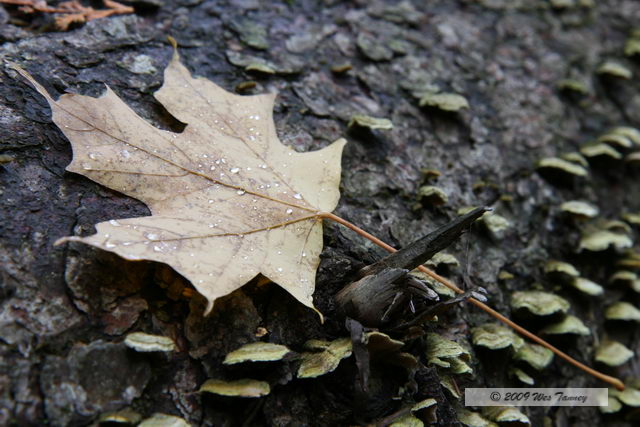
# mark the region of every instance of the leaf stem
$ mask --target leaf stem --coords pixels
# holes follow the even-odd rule
[[[625,386],[619,379],[600,372],[576,360],[564,352],[532,333],[477,299],[469,298],[469,302],[476,306],[501,322],[512,328],[521,335],[550,350],[562,359],[593,376],[613,386],[619,390],[624,390]],[[396,252],[397,250],[383,241],[346,220],[334,214],[327,212],[318,213],[319,217],[331,220],[340,224],[348,228],[386,250],[389,252]],[[449,280],[439,275],[426,267],[421,265],[418,269],[460,295],[465,292]]]

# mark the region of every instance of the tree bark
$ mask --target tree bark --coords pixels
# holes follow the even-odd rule
[[[605,321],[605,308],[620,300],[638,305],[638,294],[628,286],[607,283],[626,255],[612,248],[600,252],[579,251],[581,235],[607,227],[638,241],[638,221],[623,214],[640,213],[640,168],[636,162],[602,156],[588,158],[587,177],[537,169],[538,160],[573,153],[616,126],[640,127],[639,61],[624,47],[640,17],[640,3],[633,0],[574,1],[530,0],[386,1],[131,0],[135,14],[97,19],[63,32],[52,31],[52,15],[23,13],[11,4],[0,10],[0,58],[20,64],[53,94],[72,92],[99,97],[106,84],[140,115],[158,127],[179,132],[184,127],[153,99],[172,53],[167,34],[176,38],[184,64],[195,74],[246,94],[278,92],[274,116],[281,141],[300,151],[316,150],[345,135],[349,141],[344,153],[340,203],[335,213],[400,249],[455,218],[460,208],[489,205],[506,223],[479,222],[448,250],[460,264],[439,264],[436,270],[463,287],[483,286],[488,292],[488,304],[509,316],[515,291],[542,290],[562,296],[591,332],[589,336],[555,338],[554,344],[578,359],[632,383],[640,379],[637,357],[613,369],[594,361],[595,348],[605,339],[615,339],[637,354],[640,344],[637,323]],[[452,375],[458,387],[523,387],[507,368],[518,366],[511,352],[471,347],[471,328],[494,320],[464,302],[427,323],[415,336],[389,334],[405,342],[401,350],[353,349],[370,355],[368,388],[360,387],[363,370],[354,357],[343,359],[334,372],[314,379],[296,379],[299,359],[225,367],[224,355],[251,341],[274,342],[302,354],[309,339],[331,340],[351,336],[333,297],[364,268],[387,254],[338,224],[325,223],[325,245],[313,300],[326,322],[275,285],[253,282],[219,302],[211,315],[203,318],[201,298],[190,293],[190,284],[166,266],[149,262],[127,262],[111,254],[77,244],[53,247],[60,236],[91,234],[97,221],[148,215],[145,205],[64,170],[71,158],[70,145],[52,121],[45,101],[7,66],[0,75],[0,178],[2,194],[0,230],[0,425],[90,425],[116,411],[128,410],[131,422],[161,413],[180,417],[192,425],[362,425],[384,420],[429,397],[437,400],[434,411],[415,413],[426,424],[453,425],[463,403],[441,384],[446,372],[428,363],[423,332],[434,332],[469,347],[474,374]],[[618,413],[606,415],[592,407],[521,407],[534,426],[633,425],[637,412],[625,405]],[[219,397],[197,391],[206,379],[255,378],[271,383],[270,395],[257,399]],[[545,370],[530,372],[539,387],[602,387],[606,386],[556,358]],[[605,286],[604,295],[591,297],[544,274],[544,264],[553,259],[572,263],[584,277]],[[171,337],[178,348],[169,353],[138,353],[123,344],[126,334],[136,331]],[[464,95],[469,107],[455,111],[419,105],[432,93]],[[600,208],[597,216],[584,221],[560,209],[562,202],[582,199]],[[393,130],[348,127],[349,119],[358,114],[391,120]],[[557,318],[519,318],[530,330],[539,331]],[[245,71],[247,63],[267,64],[274,73]],[[439,188],[446,196],[424,197],[426,184]],[[640,151],[640,142],[630,147],[614,146],[624,156]],[[621,65],[613,71],[601,68],[608,60]],[[418,361],[408,370],[406,352]],[[403,321],[410,321],[411,311],[407,305]],[[626,218],[627,226],[608,222]]]

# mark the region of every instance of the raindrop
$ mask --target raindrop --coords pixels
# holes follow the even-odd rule
[[[306,252],[302,252],[302,257],[306,257],[306,255],[307,257]]]
[[[250,141],[255,141],[256,138],[252,135],[250,135],[249,138]]]
[[[214,224],[210,223],[208,225],[209,228],[213,228],[216,226]]]
[[[245,190],[237,190],[236,194],[237,193],[239,195],[244,195],[246,193]]]
[[[162,250],[161,246],[157,245],[154,245],[153,248],[154,251],[157,252],[162,252]]]
[[[280,267],[278,267],[277,270],[278,272],[282,272],[284,270]]]
[[[214,201],[213,199],[209,199],[208,202],[209,203],[211,204],[215,202]]]
[[[216,169],[216,167],[212,165],[211,167],[210,165],[210,170],[212,171]]]
[[[132,242],[123,242],[122,245],[124,246],[128,246],[132,244]]]
[[[297,193],[293,195],[294,198],[300,200],[302,199],[302,197],[300,193]]]
[[[226,164],[226,160],[223,158],[221,158],[220,161],[224,164]]]
[[[259,115],[255,115],[254,118],[256,120],[260,120],[260,116]]]
[[[235,174],[239,172],[240,170],[239,168],[235,167],[233,169],[232,167],[229,171],[233,174]]]
[[[262,169],[266,169],[267,167],[267,165],[265,164],[261,164],[259,167]]]
[[[103,245],[107,248],[112,249],[110,248],[115,248],[117,245],[113,243],[109,242],[107,242]]]
[[[94,160],[98,158],[98,154],[95,153],[91,153],[87,156],[91,159]]]
[[[82,166],[83,169],[86,170],[92,170],[91,164],[90,166],[88,163],[83,163]]]
[[[286,214],[291,214],[293,213],[293,209],[290,208],[286,210]]]
[[[143,233],[146,238],[150,240],[158,240],[159,238],[159,236],[157,234],[145,232],[146,233]]]
[[[117,220],[113,219],[109,221],[109,225],[110,223],[111,225],[116,227],[121,225]]]

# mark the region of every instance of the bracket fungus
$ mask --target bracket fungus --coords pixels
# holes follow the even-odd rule
[[[592,218],[596,217],[599,213],[599,208],[589,203],[582,201],[574,200],[565,202],[560,205],[560,210],[567,213],[574,215],[581,218]]]
[[[497,350],[511,347],[515,350],[519,349],[524,345],[525,341],[511,330],[498,324],[488,323],[480,326],[476,327],[471,330],[472,338],[472,343],[477,346],[485,347],[492,350]]]
[[[482,412],[485,417],[497,423],[509,423],[509,425],[516,425],[520,424],[525,425],[531,425],[529,418],[515,407],[505,406],[490,406],[483,408]]]
[[[586,250],[594,252],[604,251],[613,246],[617,250],[633,247],[633,242],[630,237],[624,234],[614,232],[606,230],[598,230],[584,235],[579,242],[578,251]]]
[[[222,364],[231,365],[246,362],[255,362],[278,361],[283,359],[286,355],[292,353],[286,346],[278,344],[261,342],[253,342],[245,345],[227,354]]]
[[[127,335],[123,343],[128,347],[139,352],[170,352],[176,349],[174,341],[167,337],[148,334],[140,332],[135,332]]]
[[[352,354],[352,344],[350,338],[340,338],[331,342],[316,340],[311,340],[305,343],[305,347],[311,350],[319,350],[321,351],[303,353],[301,356],[301,363],[296,374],[298,378],[314,378],[334,371],[338,366],[341,360],[348,357]]]
[[[243,379],[232,381],[226,381],[214,379],[209,379],[200,387],[199,391],[225,396],[234,397],[243,397],[252,398],[264,396],[270,394],[270,387],[267,382],[250,379]]]
[[[359,114],[352,116],[348,123],[348,127],[351,128],[357,127],[366,128],[372,130],[389,130],[393,129],[393,123],[389,119],[372,117],[367,115]]]
[[[633,75],[631,70],[622,64],[616,61],[611,60],[607,60],[598,67],[596,71],[600,75],[618,78],[629,80]]]
[[[609,366],[619,366],[627,362],[634,356],[634,352],[622,344],[616,341],[606,339],[602,341],[595,351],[595,360]]]
[[[605,311],[605,318],[608,320],[614,320],[635,321],[640,322],[640,310],[630,303],[626,302],[619,301],[607,307]]]
[[[466,98],[461,95],[453,93],[439,93],[427,92],[420,97],[419,105],[423,107],[427,106],[436,108],[448,112],[456,112],[464,108],[469,108],[469,104]]]
[[[533,368],[539,371],[549,366],[553,359],[554,355],[552,351],[542,346],[531,343],[526,343],[517,350],[514,356],[515,360],[521,361],[526,363]]]
[[[570,334],[577,335],[590,335],[590,330],[584,324],[580,319],[572,315],[566,315],[561,321],[552,324],[542,329],[541,334],[554,335]]]
[[[191,427],[191,424],[190,424],[182,418],[177,416],[160,413],[155,413],[150,417],[142,421],[137,427]]]
[[[570,307],[569,301],[557,295],[551,293],[539,291],[518,291],[513,294],[511,300],[511,306],[513,310],[526,310],[533,315],[538,316],[546,316],[558,313],[566,313]]]
[[[588,295],[594,296],[598,296],[604,294],[604,288],[600,285],[588,279],[581,277],[575,277],[568,283],[573,287],[578,290]]]
[[[494,423],[494,422],[487,419],[477,412],[470,411],[464,408],[458,408],[456,411],[458,421],[465,426],[470,427],[498,427],[498,424]]]
[[[455,374],[472,373],[473,369],[467,364],[470,360],[470,352],[464,348],[459,344],[454,341],[445,338],[435,333],[428,333],[426,337],[426,343],[427,347],[426,356],[428,363],[443,368],[447,368],[450,372]]]

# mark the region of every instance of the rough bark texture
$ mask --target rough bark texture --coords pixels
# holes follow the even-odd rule
[[[16,8],[0,9],[0,57],[20,63],[53,93],[69,91],[98,96],[107,83],[137,112],[157,126],[176,130],[182,127],[152,99],[171,54],[166,35],[177,38],[184,63],[195,73],[230,89],[250,79],[258,85],[247,93],[278,92],[275,118],[282,141],[302,151],[317,149],[345,134],[349,140],[343,160],[342,198],[336,213],[399,248],[452,219],[461,206],[490,205],[512,224],[502,235],[492,235],[477,227],[451,249],[463,264],[444,272],[459,283],[467,272],[472,283],[487,288],[491,306],[508,315],[513,291],[537,288],[557,293],[571,301],[571,311],[589,326],[592,336],[558,340],[559,347],[592,365],[595,344],[609,335],[638,353],[640,340],[634,325],[604,323],[604,307],[617,300],[638,303],[637,294],[612,286],[601,297],[589,297],[545,279],[542,265],[551,258],[573,262],[584,276],[605,285],[618,257],[613,251],[591,255],[576,252],[581,231],[589,224],[573,222],[557,208],[566,200],[582,199],[599,206],[601,218],[618,219],[624,212],[640,212],[640,174],[621,160],[591,163],[589,179],[547,180],[534,170],[537,159],[574,151],[614,125],[640,126],[640,87],[637,79],[600,78],[595,69],[606,59],[620,60],[637,76],[640,66],[623,55],[624,41],[640,18],[640,3],[634,0],[602,0],[592,7],[553,8],[544,0],[443,0],[406,2],[374,1],[143,0],[135,2],[137,14],[99,19],[64,33],[34,31],[46,23],[46,17],[35,18],[32,29],[15,26]],[[108,412],[129,407],[145,417],[157,412],[180,416],[194,425],[350,425],[380,420],[418,400],[435,397],[440,425],[454,424],[456,399],[441,387],[435,367],[426,365],[424,341],[416,338],[405,346],[422,364],[409,384],[404,370],[372,362],[369,396],[356,392],[357,368],[353,358],[344,360],[335,372],[316,379],[295,379],[296,361],[223,367],[225,353],[258,339],[283,344],[299,352],[310,338],[330,339],[349,336],[332,298],[363,265],[377,261],[384,253],[348,230],[328,223],[315,300],[326,324],[275,285],[250,285],[226,298],[210,317],[203,318],[198,300],[181,297],[182,287],[189,286],[165,266],[152,263],[127,263],[117,257],[82,245],[51,246],[61,236],[91,233],[94,222],[146,214],[144,205],[63,170],[70,160],[71,147],[52,122],[44,100],[6,68],[0,74],[0,150],[14,159],[1,165],[0,420],[1,425],[86,425]],[[630,425],[631,408],[606,417],[595,408],[550,408],[523,408],[534,425],[587,425]],[[459,385],[523,385],[507,375],[510,354],[476,350],[473,360],[475,375],[455,377]],[[273,390],[262,399],[233,399],[201,394],[196,391],[207,378],[247,378],[267,379]],[[464,304],[428,327],[456,341],[469,340],[469,328],[491,319]],[[415,92],[434,87],[466,96],[471,107],[456,114],[420,108]],[[603,386],[565,363],[558,360],[535,376],[538,386]],[[121,344],[126,333],[140,331],[173,337],[179,349],[171,353],[136,353]],[[423,168],[441,171],[435,184],[448,194],[448,203],[438,207],[419,201],[416,190],[425,183]],[[389,118],[394,129],[348,133],[347,122],[354,113]],[[278,74],[249,74],[239,65],[238,54],[256,56],[272,62]],[[588,82],[588,95],[561,94],[555,85],[562,79],[576,76]],[[636,358],[609,372],[631,380],[640,376]],[[342,74],[332,73],[331,67],[349,62],[354,68]],[[512,280],[499,280],[500,271],[512,273]],[[535,331],[544,321],[528,322]]]

